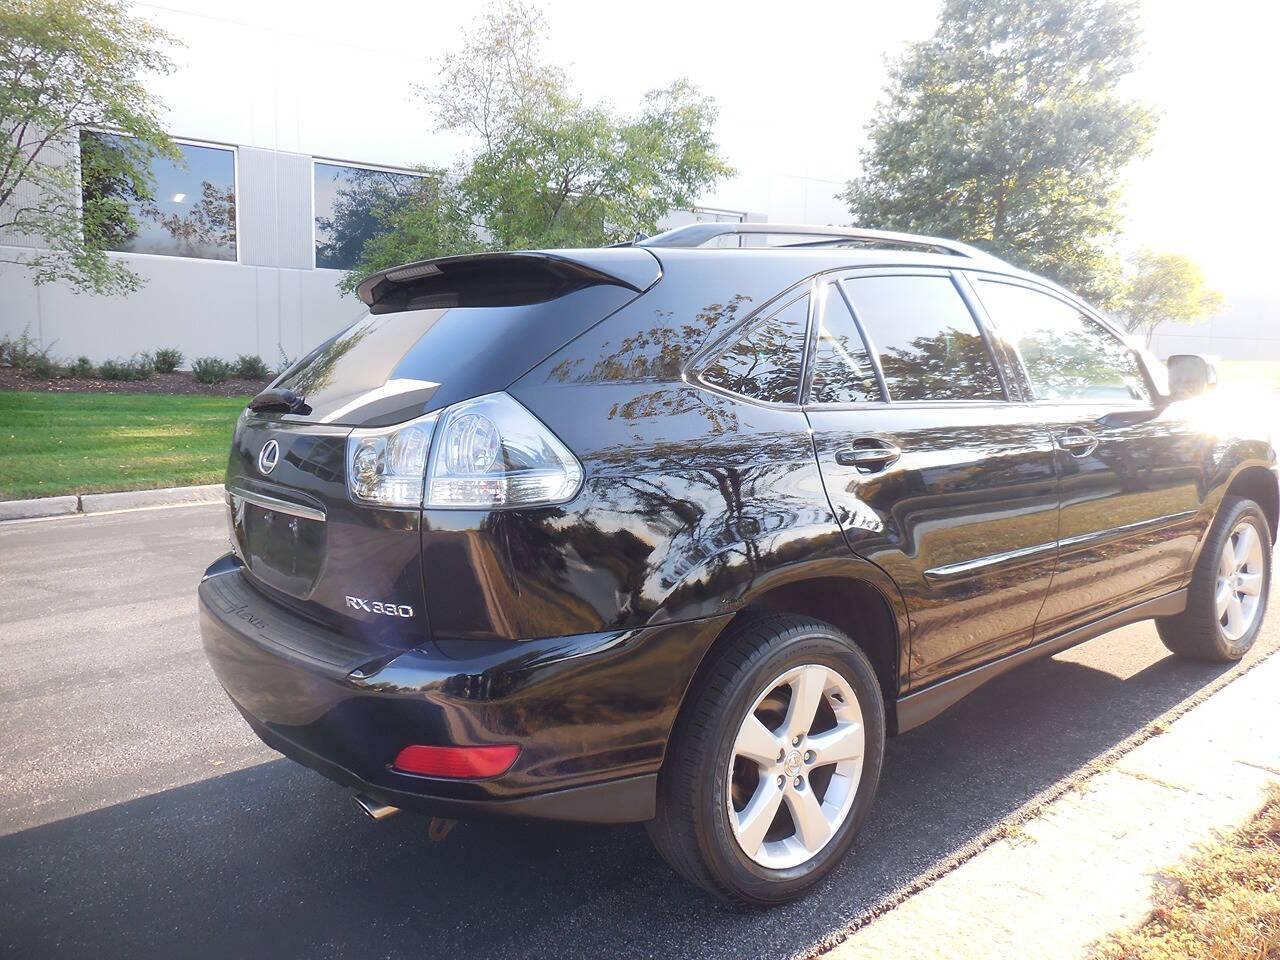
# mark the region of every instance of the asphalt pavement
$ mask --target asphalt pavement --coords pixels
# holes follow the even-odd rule
[[[1150,624],[1133,625],[995,680],[934,721],[889,743],[877,806],[846,862],[806,900],[767,913],[726,908],[676,878],[650,847],[643,828],[490,821],[458,824],[441,842],[432,840],[429,819],[406,813],[377,824],[358,814],[345,790],[271,752],[255,739],[220,690],[200,652],[194,591],[201,569],[226,548],[225,520],[220,506],[203,505],[2,525],[0,533],[0,957],[440,957],[777,957],[804,954],[903,885],[947,860],[1031,799],[1223,676],[1224,668],[1183,663],[1168,656]],[[1251,660],[1276,648],[1280,633],[1272,614]]]

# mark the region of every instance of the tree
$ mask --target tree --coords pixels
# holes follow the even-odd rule
[[[457,180],[442,168],[419,168],[422,176],[412,177],[402,174],[382,174],[378,171],[352,171],[352,182],[337,194],[333,217],[317,224],[327,239],[317,247],[317,265],[324,265],[328,258],[341,263],[356,259],[357,267],[343,274],[338,287],[352,293],[361,280],[373,273],[415,259],[472,252],[483,247],[467,216],[467,201],[459,189]]]
[[[180,153],[158,124],[158,105],[144,82],[148,75],[168,72],[173,65],[161,48],[172,40],[165,32],[129,14],[125,4],[116,0],[6,0],[0,7],[0,231],[35,239],[41,248],[27,253],[0,255],[0,261],[20,264],[33,272],[36,284],[65,279],[79,290],[103,294],[132,292],[142,281],[123,262],[105,257],[106,246],[136,230],[127,199],[149,196],[150,162],[161,155],[180,162]],[[123,134],[116,149],[96,151],[89,160],[86,181],[117,188],[114,192],[86,192],[82,203],[76,159],[80,127],[105,127]]]
[[[862,154],[863,174],[843,194],[856,221],[871,226],[939,235],[974,243],[1030,269],[1045,273],[1106,306],[1117,293],[1118,266],[1109,244],[1119,228],[1121,173],[1129,162],[1145,153],[1155,122],[1148,107],[1119,95],[1117,85],[1131,70],[1140,43],[1133,5],[1117,0],[946,0],[933,38],[913,45],[893,67],[885,96],[868,128],[870,146]]]
[[[1165,321],[1191,323],[1222,311],[1225,300],[1219,291],[1208,288],[1202,270],[1184,254],[1146,251],[1136,257],[1121,300],[1115,311],[1131,333],[1141,333],[1149,347],[1156,326]]]
[[[353,274],[366,275],[382,266],[456,251],[457,244],[497,249],[599,245],[631,238],[636,231],[653,232],[659,219],[671,210],[690,206],[721,177],[733,173],[719,152],[712,133],[717,114],[713,100],[683,78],[647,94],[638,112],[624,116],[603,105],[590,104],[572,89],[564,73],[543,57],[546,23],[537,9],[515,0],[490,5],[456,51],[444,57],[436,85],[417,88],[444,130],[471,135],[477,148],[451,172],[436,171],[434,189],[398,209],[383,211],[383,236],[368,246]],[[357,281],[350,277],[343,282],[349,290]]]

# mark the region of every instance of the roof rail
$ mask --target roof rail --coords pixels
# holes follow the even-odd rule
[[[730,222],[726,223],[698,223],[675,228],[637,242],[638,246],[657,247],[696,248],[718,237],[734,235],[796,236],[810,239],[775,246],[794,248],[853,245],[872,247],[891,247],[992,261],[999,259],[975,247],[957,241],[921,235],[863,228],[765,223]]]

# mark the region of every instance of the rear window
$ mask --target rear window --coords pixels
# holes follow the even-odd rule
[[[860,277],[843,281],[845,291],[879,360],[890,400],[1003,400],[1004,395],[993,358],[962,297],[948,277],[915,275]]]
[[[771,403],[797,403],[807,323],[809,298],[807,294],[790,302],[764,320],[753,325],[712,363],[703,370],[701,376],[704,382],[757,401]]]
[[[507,387],[510,382],[636,295],[630,288],[598,283],[549,301],[505,306],[444,306],[368,314],[290,368],[274,385],[294,391],[311,409],[310,420],[371,426],[413,418],[430,409]]]

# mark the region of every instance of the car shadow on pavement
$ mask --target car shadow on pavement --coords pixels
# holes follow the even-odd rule
[[[491,821],[458,824],[441,843],[432,841],[429,818],[406,813],[377,824],[359,815],[343,789],[283,759],[0,837],[0,954],[29,957],[466,957],[556,956],[777,957],[804,951],[931,866],[947,858],[1037,794],[1215,679],[1222,670],[1163,657],[1125,678],[1063,658],[1035,663],[995,680],[932,723],[890,742],[879,797],[865,829],[844,864],[805,900],[766,913],[727,909],[677,878],[651,849],[643,828]]]

